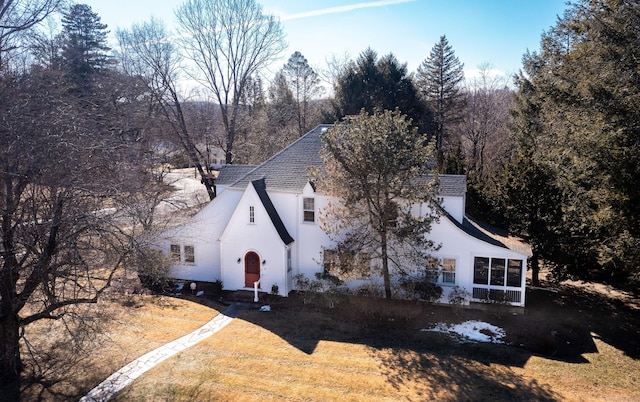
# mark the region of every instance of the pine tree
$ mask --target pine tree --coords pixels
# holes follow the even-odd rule
[[[370,259],[375,259],[379,264],[380,273],[383,278],[386,298],[392,298],[391,279],[394,274],[407,274],[407,268],[422,265],[426,256],[436,245],[425,236],[430,231],[432,222],[438,215],[435,177],[430,175],[430,162],[433,157],[433,146],[427,144],[427,136],[419,132],[404,115],[397,111],[376,112],[370,115],[362,110],[357,117],[336,125],[322,137],[323,143],[322,156],[326,165],[326,174],[316,171],[318,187],[322,192],[333,196],[341,201],[332,204],[326,209],[321,220],[322,227],[337,243],[334,250],[338,255],[355,256],[365,260],[365,268],[370,266]],[[340,277],[359,276],[354,270],[362,267],[342,260],[335,273]],[[412,215],[413,205],[426,204],[431,212],[419,217]]]
[[[101,71],[114,62],[107,53],[111,50],[107,45],[107,36],[109,32],[106,24],[102,24],[99,16],[86,4],[73,4],[64,15],[62,19],[63,30],[62,34],[64,43],[62,48],[63,68],[70,73],[76,83],[82,83],[89,75]]]
[[[525,72],[529,79],[519,84],[531,86],[531,99],[535,99],[539,108],[539,145],[545,151],[537,153],[546,168],[555,175],[555,186],[563,191],[560,244],[572,258],[563,273],[588,277],[597,272],[609,280],[640,280],[640,188],[640,147],[638,143],[640,122],[640,85],[636,55],[640,48],[636,27],[640,24],[640,5],[636,2],[623,2],[612,0],[583,0],[574,5],[554,27],[543,35],[540,52],[526,55],[524,59]],[[524,132],[518,127],[516,134]]]
[[[300,52],[296,51],[291,56],[283,68],[282,72],[287,82],[296,102],[296,116],[298,124],[299,135],[301,136],[307,132],[309,128],[307,121],[309,113],[309,104],[313,97],[317,95],[321,89],[319,76],[309,65],[307,60]]]
[[[389,54],[379,59],[376,52],[369,48],[362,53],[357,60],[349,65],[338,79],[335,89],[335,96],[333,102],[334,113],[332,119],[339,120],[346,116],[359,114],[362,109],[370,113],[399,109],[404,114],[411,119],[414,125],[425,131],[432,121],[431,115],[419,98],[418,93],[407,71],[406,64],[401,64],[393,54]]]
[[[436,139],[436,149],[441,150],[447,137],[450,125],[458,119],[462,103],[462,95],[460,91],[460,86],[464,78],[463,67],[445,36],[441,36],[439,41],[432,49],[428,58],[423,61],[417,70],[416,79],[418,89],[427,102],[434,114],[435,126],[434,132]]]

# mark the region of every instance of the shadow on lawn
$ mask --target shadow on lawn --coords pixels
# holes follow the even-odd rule
[[[555,292],[537,290],[527,292],[527,307],[525,315],[516,317],[503,323],[508,334],[513,334],[509,340],[515,345],[522,344],[524,348],[549,358],[571,362],[587,362],[582,355],[586,353],[598,353],[593,337],[595,337],[623,352],[632,359],[640,359],[640,339],[637,335],[640,331],[640,309],[636,305],[583,287],[567,284],[563,284],[555,287]]]
[[[421,392],[425,399],[440,399],[445,395],[455,394],[455,399],[472,400],[480,399],[543,400],[556,400],[560,397],[550,387],[519,375],[513,371],[512,367],[523,367],[532,355],[573,363],[589,363],[584,354],[598,352],[593,337],[597,337],[635,359],[640,358],[640,342],[636,334],[640,331],[640,316],[637,309],[618,300],[574,286],[564,285],[557,288],[558,293],[538,290],[528,291],[525,314],[499,314],[491,310],[465,310],[458,316],[451,307],[434,306],[370,299],[366,302],[375,304],[364,308],[352,299],[331,310],[304,304],[295,296],[273,302],[270,314],[253,310],[245,312],[241,318],[270,331],[305,353],[312,354],[320,340],[368,345],[374,358],[379,360],[385,374],[396,388],[424,386]],[[475,343],[458,343],[445,334],[420,331],[421,328],[432,328],[439,322],[461,322],[467,320],[485,321],[505,329],[507,336],[505,340],[511,346]]]

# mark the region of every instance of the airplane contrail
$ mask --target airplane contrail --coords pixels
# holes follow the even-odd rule
[[[347,5],[315,10],[299,13],[280,16],[281,21],[285,21],[306,18],[324,15],[334,14],[347,12],[359,9],[369,8],[373,8],[412,2],[416,0],[379,0],[377,1],[363,2]]]

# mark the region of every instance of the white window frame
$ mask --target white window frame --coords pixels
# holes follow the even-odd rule
[[[184,258],[184,262],[187,264],[195,264],[195,247],[192,245],[184,245],[183,247],[184,253],[183,251]],[[190,249],[189,253],[188,249]]]
[[[315,223],[315,198],[313,197],[303,197],[302,202],[303,222],[308,223]],[[310,201],[312,205],[311,205],[310,209],[309,206],[305,204],[307,203],[305,202]],[[311,219],[307,219],[307,213],[311,214]]]
[[[457,259],[449,257],[428,257],[425,262],[426,272],[432,274],[432,278],[431,282],[440,285],[450,286],[454,286],[456,282]],[[453,263],[453,270],[449,270],[444,268],[445,264],[445,260]],[[445,274],[452,274],[453,281],[449,280],[445,281]]]
[[[181,245],[179,244],[171,244],[169,250],[169,254],[172,261],[179,263],[183,262],[182,261]]]

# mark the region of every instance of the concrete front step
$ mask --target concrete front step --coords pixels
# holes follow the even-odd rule
[[[239,290],[237,291],[225,291],[223,297],[224,301],[229,302],[254,303],[254,291],[248,290]],[[259,301],[263,300],[267,293],[263,292],[258,292]]]

